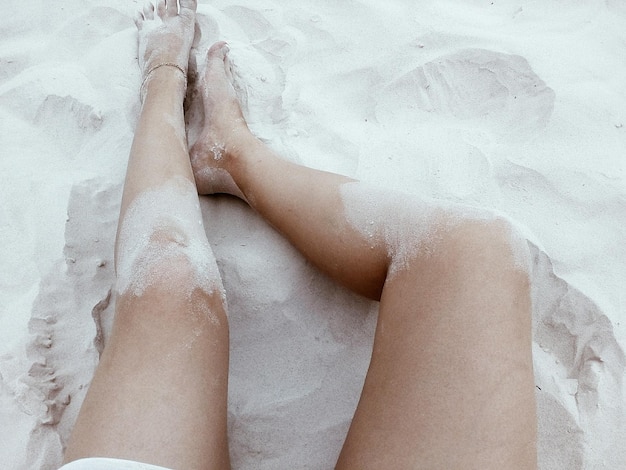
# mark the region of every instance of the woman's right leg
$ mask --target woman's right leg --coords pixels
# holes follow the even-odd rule
[[[381,301],[371,363],[356,413],[338,463],[339,468],[536,468],[535,436],[536,432],[530,330],[530,302],[526,244],[503,221],[419,201],[407,201],[338,175],[309,169],[280,159],[248,131],[230,81],[226,47],[219,44],[210,49],[202,85],[206,119],[203,133],[190,153],[197,185],[201,193],[227,192],[241,196],[323,271],[358,293]]]

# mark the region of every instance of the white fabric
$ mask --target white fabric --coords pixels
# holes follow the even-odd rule
[[[63,466],[58,470],[171,470],[164,467],[132,461],[126,460],[107,458],[87,458],[74,461]]]

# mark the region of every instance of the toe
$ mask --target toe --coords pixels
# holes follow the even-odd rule
[[[149,20],[153,20],[154,18],[154,5],[150,2],[146,2],[143,9],[143,14],[145,19]]]
[[[228,50],[227,42],[221,41],[212,45],[209,49],[207,53],[207,60],[215,60],[215,59],[219,60],[224,61]]]
[[[158,0],[157,5],[157,13],[160,18],[163,18],[170,13],[167,10],[166,1],[164,0]],[[170,3],[172,3],[171,0]]]
[[[185,17],[189,19],[193,19],[195,17],[195,13],[197,8],[197,0],[180,0],[180,15]]]
[[[170,16],[176,16],[178,12],[177,1],[175,0],[159,0],[163,2],[164,2],[166,10],[167,15]]]
[[[221,41],[212,45],[207,52],[207,65],[206,73],[224,73],[227,79],[232,82],[232,74],[230,70],[230,62],[227,55],[229,50],[227,43],[223,41]]]

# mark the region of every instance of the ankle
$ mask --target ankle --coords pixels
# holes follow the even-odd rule
[[[248,191],[256,187],[271,175],[277,171],[281,171],[281,162],[285,162],[277,155],[266,144],[250,133],[248,139],[242,140],[237,148],[229,171],[233,179],[244,194],[248,195]]]
[[[140,95],[143,103],[150,96],[167,96],[184,98],[187,85],[187,78],[183,69],[176,66],[169,66],[169,64],[163,64],[149,70],[144,79],[140,87]]]
[[[258,146],[261,142],[252,134],[243,120],[240,125],[233,127],[228,139],[225,140],[224,147],[224,155],[226,156],[225,167],[229,172],[235,171],[240,167],[245,166],[250,158],[255,155]]]

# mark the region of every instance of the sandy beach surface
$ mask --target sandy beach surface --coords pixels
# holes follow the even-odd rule
[[[194,53],[201,70],[205,49],[217,39],[228,40],[251,129],[288,159],[404,192],[495,209],[513,218],[528,236],[533,252],[534,358],[539,419],[539,463],[541,469],[626,469],[626,393],[624,389],[626,332],[626,60],[626,6],[619,0],[473,0],[407,1],[201,0],[197,11],[201,35]],[[134,15],[144,2],[127,0],[64,0],[60,2],[3,0],[0,21],[0,415],[0,467],[8,469],[56,469],[60,464],[64,447],[110,329],[114,306],[113,246],[125,167],[140,104]],[[234,469],[332,469],[348,428],[367,369],[378,306],[344,290],[318,272],[241,201],[226,196],[202,197],[203,220],[224,281],[230,309],[231,360],[229,402],[229,434]]]

